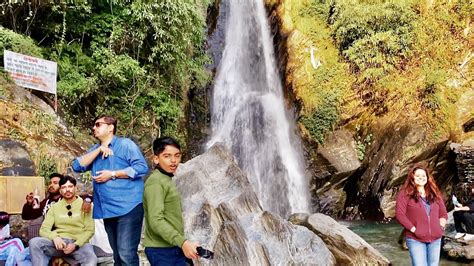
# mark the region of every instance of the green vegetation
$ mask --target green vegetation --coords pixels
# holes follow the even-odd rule
[[[308,116],[301,117],[301,121],[313,138],[315,138],[318,143],[323,143],[325,136],[326,132],[332,130],[339,119],[338,100],[340,97],[337,93],[325,92],[321,92],[322,99],[313,112]]]
[[[29,55],[38,57],[42,57],[42,53],[40,49],[31,38],[21,35],[17,34],[9,29],[6,29],[0,26],[0,57],[3,58],[4,51],[5,49],[13,51],[20,53],[24,53]]]
[[[47,178],[53,173],[58,172],[56,163],[54,158],[50,157],[46,154],[39,154],[39,158],[35,158],[37,163],[37,174],[45,178],[45,182],[47,185],[48,181]]]
[[[365,138],[362,138],[362,131],[359,125],[357,125],[356,128],[356,133],[355,139],[357,156],[360,161],[364,161],[365,155],[368,146],[369,147],[372,143],[373,139],[373,135],[369,133],[365,135]]]
[[[187,91],[192,87],[204,87],[208,81],[208,76],[203,67],[207,59],[203,47],[205,35],[205,13],[210,0],[166,0],[155,3],[141,0],[137,1],[8,1],[0,5],[0,23],[4,28],[0,28],[0,49],[3,54],[3,48],[58,62],[58,96],[61,110],[69,124],[81,127],[89,127],[92,119],[101,114],[115,115],[119,120],[119,134],[139,136],[148,142],[150,137],[167,134],[185,138],[184,131],[180,126],[184,117],[183,108]]]
[[[459,74],[459,66],[474,45],[469,27],[474,19],[474,7],[470,0],[446,1],[432,1],[410,0],[396,1],[374,0],[288,0],[283,3],[288,7],[281,10],[290,14],[280,15],[288,20],[282,23],[299,38],[289,38],[289,49],[299,51],[289,57],[289,66],[293,75],[305,80],[292,80],[297,98],[301,100],[302,106],[300,121],[308,131],[311,138],[322,143],[327,132],[341,126],[353,128],[355,132],[358,125],[368,129],[382,117],[387,117],[387,121],[403,121],[408,118],[417,120],[434,132],[430,137],[434,140],[449,135],[456,127],[455,115],[451,115],[456,109],[455,104],[461,94],[469,89],[472,82],[472,63],[468,62],[466,67],[467,73]],[[372,136],[359,134],[355,137],[358,144],[359,158],[363,158],[366,146],[370,144]],[[308,47],[317,47],[315,57],[323,64],[317,68],[312,68],[309,62]],[[455,79],[456,86],[448,85]]]

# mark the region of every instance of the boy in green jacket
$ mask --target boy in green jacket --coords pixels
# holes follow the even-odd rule
[[[144,195],[143,201],[145,216],[145,228],[144,239],[145,253],[151,265],[186,265],[186,258],[191,259],[198,259],[197,250],[198,244],[185,239],[180,195],[175,185],[172,180],[172,178],[181,160],[181,155],[180,146],[174,138],[166,137],[156,139],[153,143],[153,149],[154,153],[153,160],[156,168],[145,182]]]

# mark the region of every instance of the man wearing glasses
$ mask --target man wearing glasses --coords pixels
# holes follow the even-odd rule
[[[140,240],[144,211],[142,201],[144,185],[143,178],[148,172],[149,168],[138,146],[130,139],[116,136],[117,120],[109,116],[103,116],[96,120],[93,127],[93,133],[100,143],[93,145],[87,153],[75,159],[72,164],[74,171],[79,172],[91,171],[93,179],[94,200],[93,219],[103,219],[105,228],[114,256],[115,265],[140,265],[137,251]]]
[[[83,200],[76,195],[76,180],[70,176],[65,176],[59,180],[60,192],[63,198],[51,206],[40,229],[40,237],[35,237],[29,241],[29,245],[32,265],[39,266],[47,266],[51,257],[58,257],[71,256],[82,265],[97,265],[97,258],[94,252],[92,245],[88,243],[94,233],[94,223],[91,213],[86,214],[81,211]]]

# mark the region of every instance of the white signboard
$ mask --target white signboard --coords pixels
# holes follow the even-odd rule
[[[57,84],[56,85],[57,67],[57,63],[55,62],[42,59],[17,53],[6,50],[4,50],[4,67],[14,81],[19,86],[42,91],[54,94],[56,94]]]

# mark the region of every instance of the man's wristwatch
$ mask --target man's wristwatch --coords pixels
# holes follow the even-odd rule
[[[112,181],[113,180],[117,179],[116,178],[116,171],[112,171],[111,174]]]

